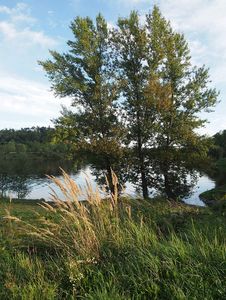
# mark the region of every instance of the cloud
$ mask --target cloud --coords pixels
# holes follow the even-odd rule
[[[59,114],[60,109],[61,111],[61,104],[70,105],[70,99],[66,98],[61,100],[54,97],[53,93],[48,90],[48,86],[44,84],[39,83],[25,79],[21,79],[16,77],[7,77],[1,73],[0,78],[0,100],[1,104],[0,119],[0,128],[5,128],[4,124],[8,124],[7,127],[18,127],[18,119],[19,121],[19,127],[23,127],[30,126],[29,124],[33,124],[47,125],[52,124],[50,120],[56,118]]]
[[[9,8],[5,6],[0,6],[0,13],[3,13],[10,14],[11,12],[10,8]]]
[[[0,40],[1,44],[0,61],[0,70],[5,70],[0,73],[0,128],[15,128],[26,127],[34,125],[51,125],[51,119],[56,118],[59,114],[61,101],[55,98],[52,92],[48,91],[48,84],[38,83],[35,79],[39,81],[44,77],[37,68],[37,59],[48,57],[48,48],[56,46],[58,40],[49,36],[43,31],[37,29],[38,24],[38,20],[33,17],[28,6],[23,3],[18,3],[15,7],[11,8],[7,6],[0,6]]]
[[[203,114],[204,118],[208,119],[210,123],[205,126],[207,127],[201,131],[203,132],[211,134],[226,128],[225,114],[226,108],[226,103],[224,103],[224,97],[226,97],[226,38],[226,21],[225,17],[226,5],[226,0],[205,0],[205,4],[203,0],[159,0],[158,3],[161,10],[164,16],[171,21],[172,26],[177,30],[185,34],[185,38],[188,40],[191,51],[192,60],[195,65],[205,65],[210,68],[209,72],[212,83],[220,92],[219,100],[221,101],[216,107],[215,112],[208,114]]]
[[[129,4],[137,4],[146,3],[150,3],[150,1],[148,0],[128,0],[130,1],[126,0],[119,0],[117,1],[122,3]]]
[[[222,63],[226,69],[226,23],[225,18],[226,4],[226,0],[207,0],[204,5],[203,0],[160,0],[159,3],[163,13],[171,22],[175,29],[184,32],[186,37],[189,41],[192,54],[196,59],[197,64],[198,63],[202,62],[210,66],[214,73],[218,73],[218,69],[222,71]],[[226,76],[224,76],[225,82],[226,84]]]
[[[56,45],[57,41],[51,37],[47,36],[43,31],[38,31],[33,29],[33,25],[38,21],[30,15],[30,10],[26,3],[18,3],[14,8],[10,8],[6,6],[0,6],[0,13],[5,15],[5,19],[2,21],[0,21],[0,32],[5,40],[8,41],[15,42],[17,45],[17,47],[28,45],[33,45],[31,44],[39,45],[43,47],[51,47]]]
[[[25,3],[19,2],[21,3],[17,3],[15,7],[11,8],[10,8],[6,6],[0,6],[0,13],[7,14],[9,18],[10,18],[12,22],[27,22],[31,24],[36,22],[36,19],[31,16],[30,14],[30,10],[27,4]]]
[[[121,9],[133,9],[138,10],[142,8],[144,6],[146,7],[147,5],[150,9],[152,7],[150,0],[100,0],[103,2],[109,4],[115,8],[115,6],[121,7]],[[75,3],[79,1],[80,0],[71,0]],[[127,12],[128,14],[128,11]]]
[[[180,28],[187,30],[196,30],[204,32],[214,33],[217,31],[219,34],[219,30],[226,30],[225,16],[226,2],[223,0],[207,0],[204,5],[202,0],[183,0],[179,1],[175,0],[161,0],[160,5],[165,15],[167,15],[175,20]]]
[[[0,32],[3,36],[5,40],[10,41],[17,42],[21,43],[21,47],[22,46],[33,44],[37,44],[43,47],[52,47],[56,45],[57,41],[54,39],[46,35],[41,31],[36,31],[32,30],[28,27],[26,27],[20,30],[18,30],[14,24],[9,22],[3,21],[1,22],[0,23]]]

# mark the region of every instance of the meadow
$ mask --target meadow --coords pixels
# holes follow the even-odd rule
[[[64,182],[52,178],[64,193],[66,201],[62,201],[52,190],[51,203],[42,203],[38,201],[0,200],[0,299],[126,299],[226,299],[226,245],[225,241],[226,223],[224,212],[213,210],[207,207],[196,207],[177,202],[171,202],[158,198],[150,200],[133,199],[111,196],[102,201],[100,194],[87,183],[87,187],[83,191],[72,181],[68,175],[64,173]],[[87,202],[79,202],[78,197],[82,193],[86,196]]]

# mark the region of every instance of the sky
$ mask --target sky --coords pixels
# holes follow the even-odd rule
[[[61,53],[67,50],[66,41],[73,38],[69,27],[72,20],[77,16],[89,16],[93,19],[100,11],[104,16],[109,24],[115,24],[118,18],[128,16],[131,10],[136,9],[142,17],[151,10],[155,3],[159,6],[164,16],[168,19],[175,30],[184,33],[185,37],[189,44],[193,64],[198,66],[205,65],[209,68],[211,87],[215,87],[219,92],[219,103],[211,114],[202,114],[203,118],[208,118],[209,122],[200,133],[211,135],[226,128],[226,22],[225,14],[226,6],[226,0],[104,0],[26,0],[22,1],[6,0],[0,0],[0,129],[9,128],[20,128],[36,126],[53,126],[52,120],[60,115],[61,105],[70,106],[70,99],[55,98],[50,89],[50,83],[46,77],[43,69],[38,65],[37,61],[50,58],[49,50],[55,50]]]

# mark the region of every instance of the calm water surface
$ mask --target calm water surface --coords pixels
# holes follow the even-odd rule
[[[38,199],[42,198],[46,200],[50,200],[50,192],[51,192],[50,188],[54,189],[61,198],[63,198],[61,191],[47,178],[43,177],[43,178],[33,180],[31,179],[29,183],[29,188],[30,192],[26,196],[25,198],[30,199]],[[215,187],[215,182],[207,176],[205,174],[199,178],[191,196],[183,200],[187,203],[193,205],[204,206],[204,204],[199,198],[199,194],[207,190],[211,189]],[[77,174],[71,174],[71,176],[75,181],[78,185],[82,187],[86,185],[86,179],[90,180],[94,188],[97,187],[94,176],[92,176],[90,168],[87,166],[79,171]],[[129,183],[126,184],[125,194],[132,196],[138,196],[133,185]],[[11,192],[11,194],[14,198],[16,196],[15,193]],[[57,175],[56,178],[62,179],[62,176]]]

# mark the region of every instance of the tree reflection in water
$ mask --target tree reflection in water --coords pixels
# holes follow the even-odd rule
[[[19,198],[24,198],[29,195],[29,194],[35,186],[40,185],[47,181],[46,175],[52,175],[57,176],[61,174],[60,167],[70,173],[72,172],[75,173],[80,169],[80,165],[77,163],[73,163],[69,161],[57,160],[45,160],[36,158],[20,157],[9,157],[0,159],[0,197],[7,197],[11,196]]]

